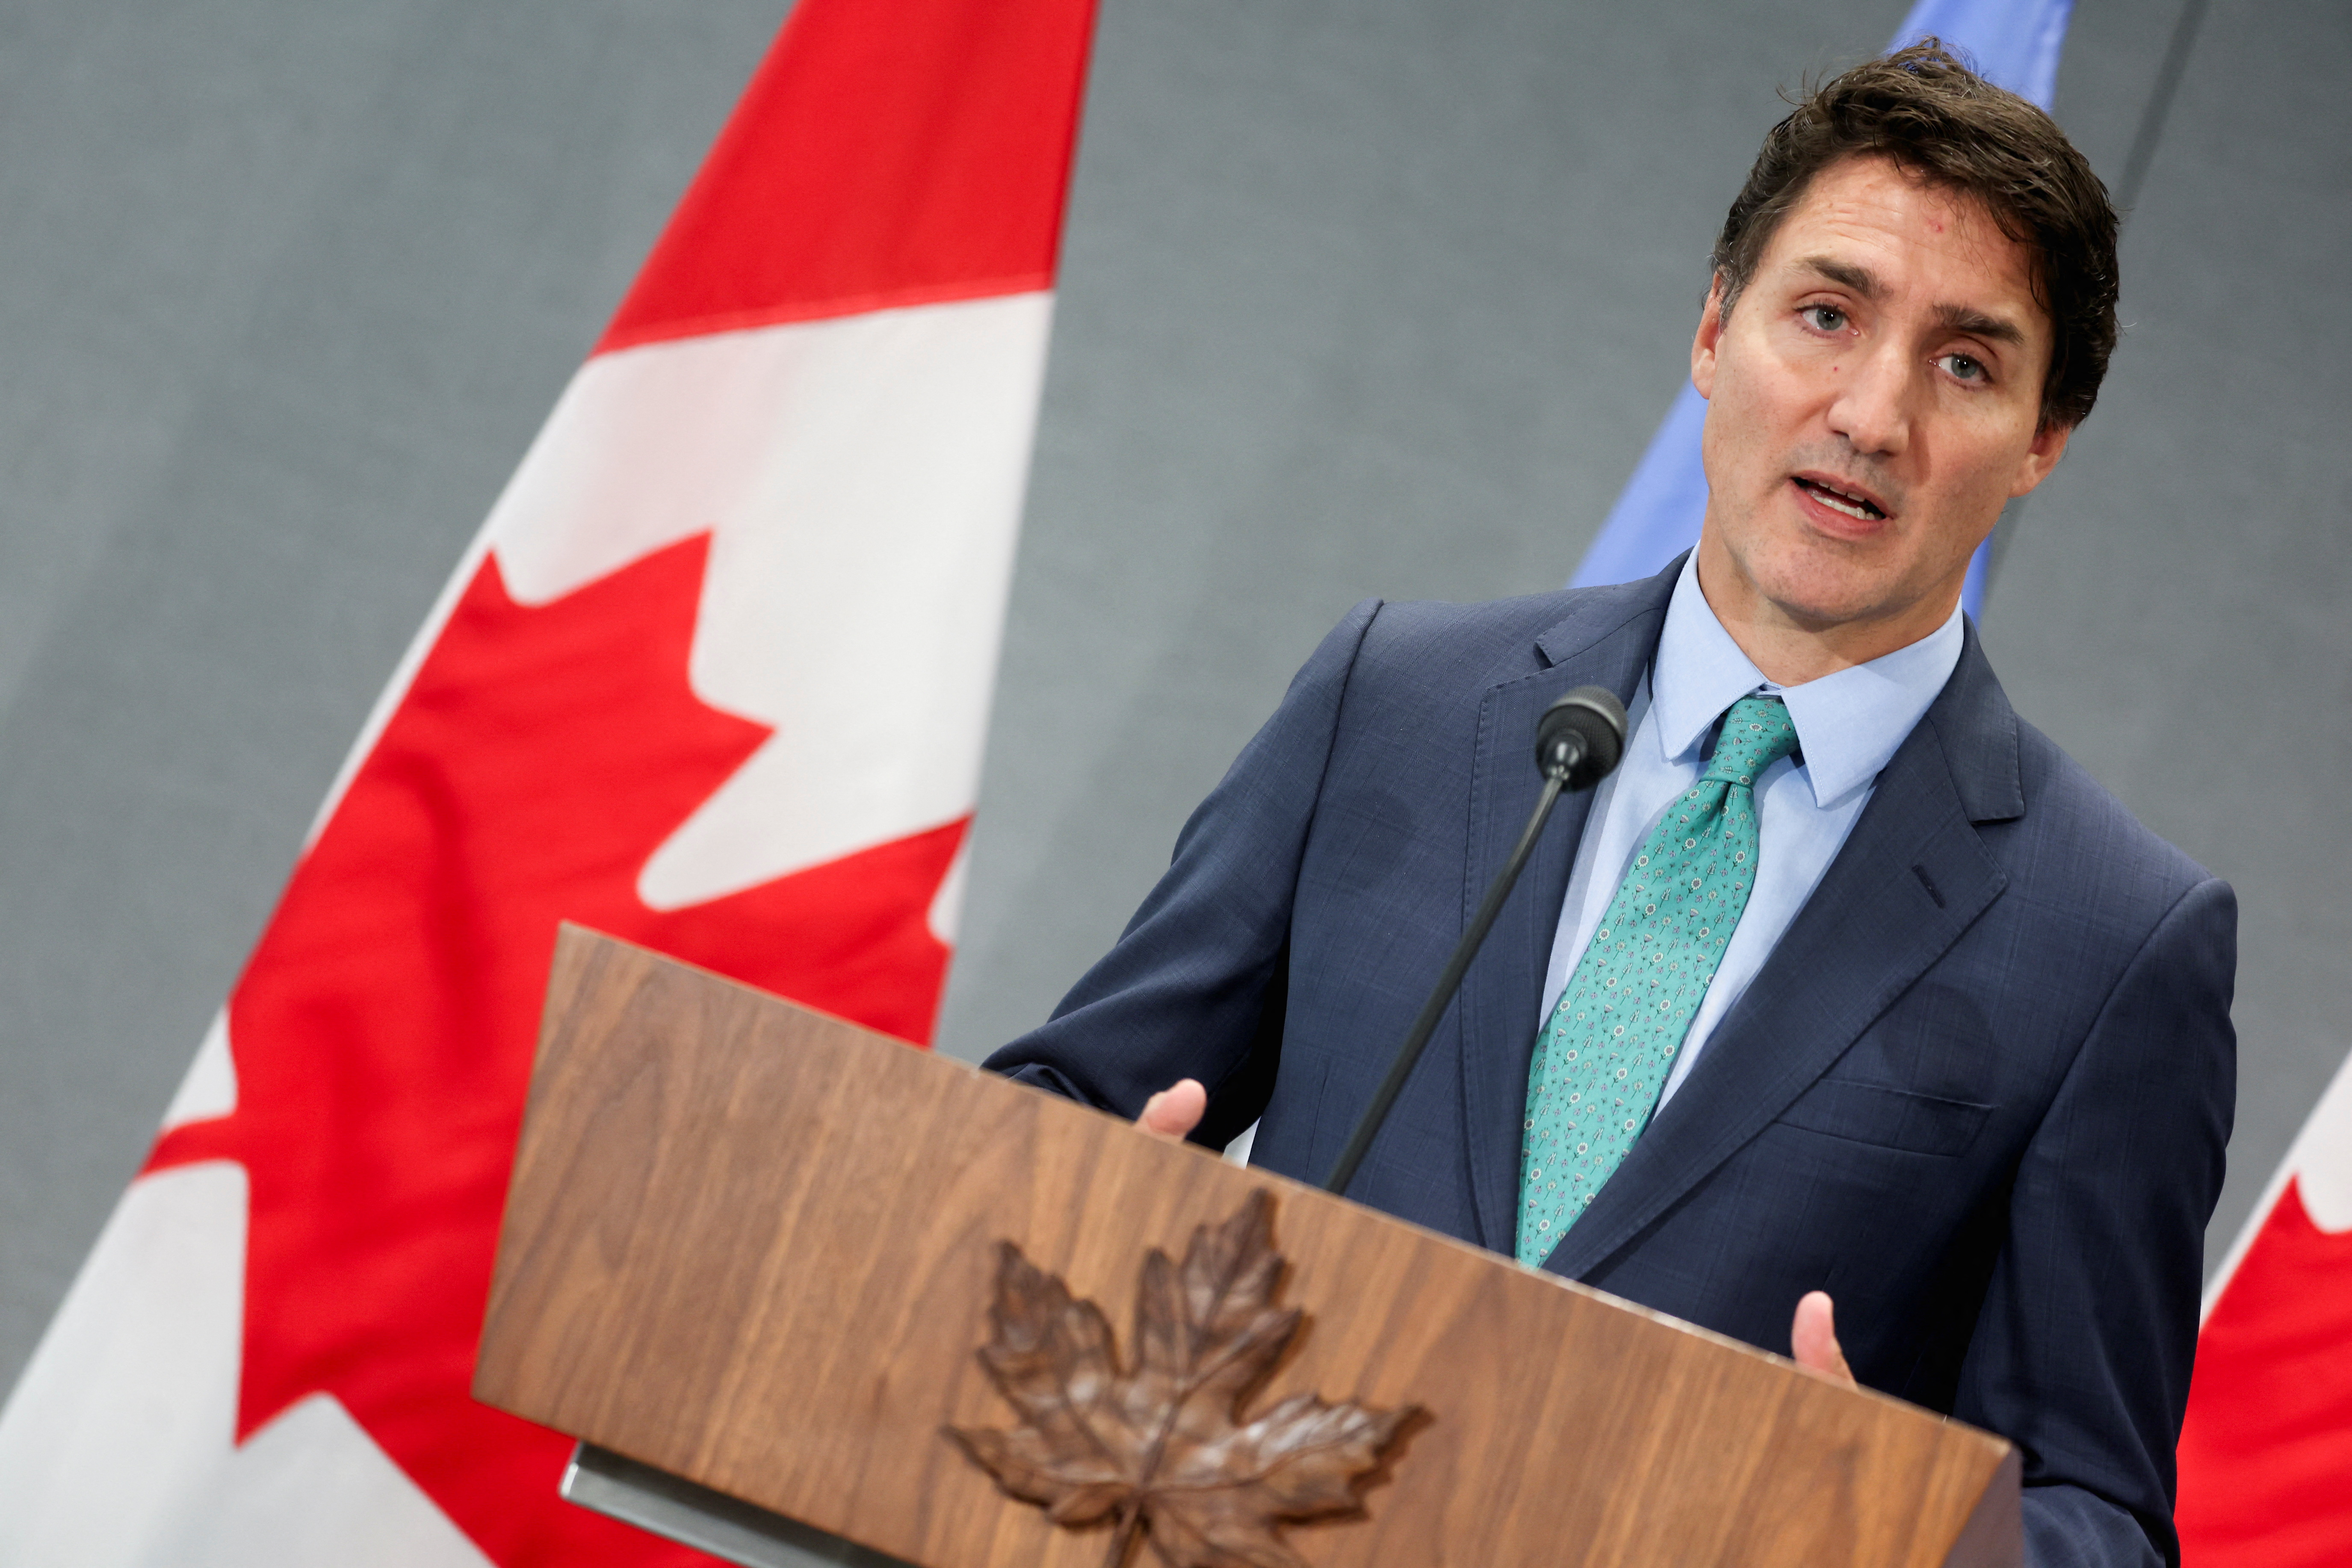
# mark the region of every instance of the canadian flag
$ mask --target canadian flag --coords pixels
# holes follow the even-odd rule
[[[2347,1059],[2326,1091],[2208,1291],[2181,1445],[2177,1519],[2189,1568],[2338,1568],[2352,1562],[2352,1059]]]
[[[708,1562],[557,1500],[567,1440],[471,1402],[467,1391],[557,921],[571,918],[916,1041],[929,1037],[945,971],[1046,344],[1055,255],[1094,0],[801,0],[630,293],[524,459],[370,718],[266,931],[166,1117],[165,1127],[0,1416],[0,1563],[89,1568],[464,1568]]]

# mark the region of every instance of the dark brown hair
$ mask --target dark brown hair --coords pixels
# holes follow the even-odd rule
[[[1844,72],[1805,96],[1769,134],[1717,240],[1712,258],[1727,315],[1778,227],[1820,171],[1848,156],[1884,156],[1912,175],[1979,198],[2009,237],[2034,252],[2033,295],[2052,321],[2054,342],[2041,399],[2042,426],[2077,426],[2093,406],[2116,338],[2117,218],[2103,184],[2053,121],[2041,108],[1982,79],[1939,40],[1932,37]]]

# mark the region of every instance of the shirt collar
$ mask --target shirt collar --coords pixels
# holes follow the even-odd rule
[[[1877,658],[1797,686],[1782,688],[1769,681],[1725,630],[1698,587],[1695,551],[1685,563],[1672,595],[1653,670],[1652,712],[1665,760],[1694,757],[1720,715],[1743,697],[1760,691],[1783,698],[1799,738],[1804,774],[1818,808],[1828,808],[1874,780],[1945,685],[1958,663],[1964,639],[1960,609],[1927,637]]]

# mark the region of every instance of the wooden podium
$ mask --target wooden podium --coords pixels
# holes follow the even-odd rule
[[[558,948],[474,1384],[478,1398],[583,1441],[569,1495],[751,1563],[898,1561],[925,1568],[1097,1568],[1112,1547],[1111,1527],[1065,1528],[1004,1490],[945,1430],[1012,1427],[1018,1417],[974,1354],[990,1340],[1003,1241],[1103,1310],[1129,1359],[1140,1265],[1271,1193],[1273,1241],[1288,1261],[1279,1300],[1307,1316],[1251,1409],[1298,1394],[1424,1412],[1391,1443],[1356,1515],[1284,1526],[1286,1549],[1317,1568],[1551,1568],[1568,1564],[1920,1568],[2020,1563],[2019,1460],[2007,1442],[1896,1400],[1837,1385],[1767,1353],[1295,1184],[1139,1133],[1113,1119],[593,933],[567,928]],[[1127,1561],[1159,1563],[1141,1541]]]

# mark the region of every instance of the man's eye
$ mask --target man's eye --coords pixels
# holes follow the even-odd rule
[[[1837,308],[1825,305],[1804,307],[1801,313],[1817,330],[1828,332],[1843,331],[1847,323],[1846,313]]]
[[[1988,370],[1981,363],[1966,354],[1954,353],[1943,356],[1943,362],[1948,373],[1963,382],[1981,382],[1988,379]]]

